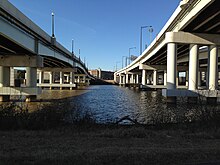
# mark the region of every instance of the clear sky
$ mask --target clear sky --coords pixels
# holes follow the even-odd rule
[[[117,64],[117,69],[122,68],[122,56],[129,56],[129,48],[136,47],[136,49],[131,49],[131,54],[138,56],[140,51],[140,26],[147,26],[151,25],[153,28],[152,39],[157,35],[170,17],[178,5],[181,0],[8,0],[14,5],[35,23],[50,35],[51,33],[51,13],[55,12],[55,35],[58,42],[71,51],[71,40],[74,39],[74,51],[77,56],[79,55],[79,48],[80,50],[80,56],[83,61],[86,60],[86,66],[88,62],[89,69],[95,69],[100,68],[104,70],[115,70]],[[143,45],[145,44],[149,45],[150,39],[150,34],[147,29],[143,29]]]

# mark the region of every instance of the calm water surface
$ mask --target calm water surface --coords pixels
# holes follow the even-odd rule
[[[96,120],[101,123],[114,122],[125,116],[128,116],[133,119],[141,123],[154,123],[159,121],[162,122],[175,122],[179,120],[181,115],[187,116],[188,118],[192,117],[192,113],[197,109],[198,109],[200,105],[190,105],[186,103],[184,99],[178,100],[178,104],[175,106],[167,106],[165,99],[162,95],[161,91],[140,91],[136,89],[131,89],[123,87],[115,86],[107,85],[109,86],[91,86],[87,88],[72,91],[66,90],[61,91],[57,90],[53,91],[48,90],[44,90],[42,95],[38,98],[44,102],[51,101],[51,100],[67,102],[69,107],[74,110],[85,111],[92,113]]]

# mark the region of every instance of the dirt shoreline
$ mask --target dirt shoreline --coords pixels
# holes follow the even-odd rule
[[[172,128],[162,129],[157,129],[140,126],[109,126],[105,125],[81,126],[65,125],[57,128],[42,130],[30,131],[26,130],[8,131],[0,131],[0,164],[72,164],[76,165],[85,164],[90,164],[94,165],[99,164],[112,164],[128,165],[133,164],[137,165],[142,164],[194,164],[209,163],[220,164],[220,128],[210,129],[193,129],[189,130],[185,129]]]

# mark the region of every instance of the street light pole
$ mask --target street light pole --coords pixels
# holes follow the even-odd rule
[[[152,26],[141,26],[140,35],[140,56],[142,53],[142,30],[145,28],[149,28],[149,32],[152,33],[153,31],[153,30]],[[150,35],[150,39],[151,41],[151,37]]]
[[[53,12],[51,13],[52,19],[52,37],[55,38],[54,29],[54,13]]]
[[[131,49],[136,49],[136,47],[132,47],[130,48],[129,49],[129,65],[131,62],[131,57],[130,53]]]
[[[72,38],[72,54],[74,54],[74,40]]]

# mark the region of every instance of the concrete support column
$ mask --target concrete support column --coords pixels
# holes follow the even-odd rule
[[[84,74],[83,79],[83,83],[86,83],[86,76]]]
[[[177,47],[175,43],[168,43],[167,48],[168,49],[167,52],[167,89],[176,89],[176,71],[177,65],[176,67],[177,63]]]
[[[70,84],[73,84],[74,81],[73,80],[74,75],[73,72],[70,72],[69,80]]]
[[[151,73],[147,72],[147,85],[151,84],[150,83],[150,74]]]
[[[201,85],[202,74],[199,70],[198,75],[198,88],[202,86]]]
[[[186,71],[186,87],[188,87],[188,86],[189,82],[188,84],[189,80],[189,71]]]
[[[189,60],[189,80],[188,89],[191,90],[196,90],[198,85],[198,45],[194,44],[192,44],[190,45]]]
[[[44,81],[44,72],[43,71],[39,71],[39,84],[42,84]]]
[[[157,70],[154,70],[153,73],[153,85],[156,86],[157,84]]]
[[[126,76],[124,74],[123,76],[123,80],[122,84],[125,84],[126,80]]]
[[[70,83],[70,72],[69,75],[67,73],[66,78],[67,76],[66,82],[69,83]]]
[[[10,67],[6,67],[0,66],[0,87],[6,87],[10,86]]]
[[[63,77],[63,72],[60,72],[60,85],[64,84],[63,83],[64,78]],[[60,90],[62,90],[62,86],[60,86]]]
[[[213,45],[211,47],[210,45],[209,61],[208,68],[209,66],[209,90],[215,90],[217,89],[218,79],[217,73],[218,71],[218,50],[217,46]]]
[[[69,79],[69,83],[72,84],[74,83],[74,73],[72,72],[70,72]],[[70,87],[70,90],[72,90],[72,87]]]
[[[122,82],[122,75],[120,73],[119,78],[119,83],[121,86]]]
[[[77,76],[77,82],[80,83],[80,76]]]
[[[60,84],[63,84],[63,72],[60,72]]]
[[[26,67],[26,86],[29,87],[33,88],[37,88],[37,68],[30,67]],[[30,95],[26,97],[26,101],[28,102],[36,100],[37,96],[35,95]]]
[[[206,76],[205,75],[206,79],[206,88],[209,89],[209,73],[208,68],[205,74]],[[209,61],[209,60],[208,59],[208,61]],[[209,62],[208,63],[209,65]],[[209,69],[209,66],[208,67]]]
[[[137,73],[136,78],[136,84],[139,84],[139,75]]]
[[[49,72],[49,84],[52,84],[53,82],[53,72]]]
[[[177,65],[177,45],[174,43],[168,43],[167,46],[167,90],[171,90],[176,89],[176,81]],[[176,101],[176,97],[168,96],[167,97],[167,102],[170,103],[175,103]]]
[[[26,86],[29,87],[36,87],[37,85],[37,68],[30,67],[26,67]]]
[[[129,75],[128,74],[124,75],[126,76],[126,80],[125,84],[128,84],[129,82]]]
[[[0,66],[0,87],[9,87],[10,85],[10,67],[8,67]],[[10,95],[0,95],[0,102],[6,102],[10,100]]]
[[[179,86],[179,73],[177,69],[176,80],[176,86]]]
[[[146,70],[143,69],[142,72],[142,85],[146,85]]]
[[[117,82],[117,76],[118,75],[114,74],[114,82]],[[120,79],[120,76],[119,77]],[[119,82],[119,84],[120,84],[120,83]]]
[[[53,72],[49,72],[49,84],[52,85],[53,81]],[[52,86],[50,86],[50,91],[52,88]]]
[[[134,74],[131,74],[130,81],[131,84],[135,83],[134,82]]]
[[[39,78],[39,84],[42,84],[42,71],[39,71],[39,76],[38,74]]]
[[[10,86],[13,86],[14,88],[15,84],[15,71],[13,67],[10,67]]]
[[[164,86],[168,85],[167,84],[167,72],[168,71],[164,70],[164,77],[163,78],[164,82]]]

